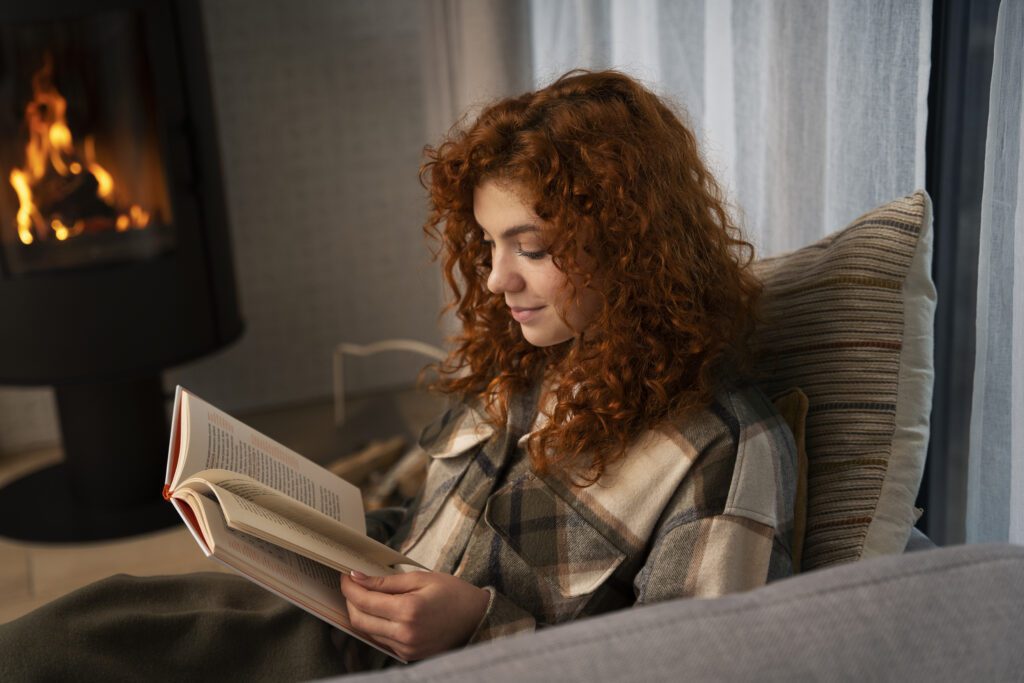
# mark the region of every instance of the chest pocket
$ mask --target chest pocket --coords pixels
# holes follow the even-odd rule
[[[486,565],[474,568],[491,576],[479,576],[546,623],[557,623],[575,617],[593,593],[610,577],[626,557],[623,553],[541,480],[530,474],[512,482],[491,496],[484,510],[484,524],[478,525],[472,547],[464,556],[472,564],[471,558],[487,558]]]

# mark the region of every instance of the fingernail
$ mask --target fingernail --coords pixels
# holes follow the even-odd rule
[[[367,579],[367,575],[363,574],[363,573],[356,570],[350,571],[350,576],[357,581],[363,581]]]

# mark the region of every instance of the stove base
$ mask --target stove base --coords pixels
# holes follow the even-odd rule
[[[60,463],[27,475],[0,489],[0,535],[14,540],[48,543],[75,543],[116,539],[164,529],[182,522],[171,504],[163,499],[160,491],[154,488],[152,502],[141,502],[133,505],[107,508],[85,505],[73,495],[71,478],[66,464]]]

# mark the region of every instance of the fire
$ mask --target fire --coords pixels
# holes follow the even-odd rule
[[[115,205],[116,186],[114,178],[96,159],[95,140],[90,136],[85,137],[80,154],[66,118],[67,102],[54,86],[52,57],[47,55],[43,66],[32,77],[33,98],[26,107],[25,114],[29,135],[23,167],[11,170],[9,180],[18,197],[19,207],[16,217],[18,237],[25,246],[51,236],[61,242],[90,230],[146,228],[151,215],[135,203],[125,212]]]

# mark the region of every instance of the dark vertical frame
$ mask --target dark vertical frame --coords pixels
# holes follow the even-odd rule
[[[206,225],[215,225],[220,229],[206,230],[204,237],[204,253],[210,290],[214,295],[210,300],[213,323],[218,339],[233,341],[242,334],[243,324],[239,309],[237,285],[234,271],[229,220],[219,139],[216,123],[205,22],[202,13],[201,0],[176,0],[169,5],[175,20],[178,44],[183,48],[176,51],[179,72],[185,75],[183,101],[187,111],[183,126],[168,142],[168,146],[181,150],[192,149],[196,158],[191,161],[193,184],[199,191],[191,193],[200,204],[199,211]],[[179,158],[179,164],[189,163]]]
[[[938,293],[935,327],[935,379],[929,450],[918,503],[926,511],[918,526],[941,546],[965,541],[966,484],[975,347],[975,324],[979,234],[985,145],[994,38],[999,0],[934,0],[926,153],[926,188],[933,200],[934,224],[933,275]]]

